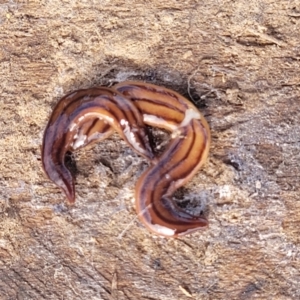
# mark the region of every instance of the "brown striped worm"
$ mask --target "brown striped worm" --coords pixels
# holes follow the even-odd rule
[[[63,97],[57,104],[52,113],[44,134],[42,150],[42,161],[44,169],[49,178],[64,191],[70,203],[74,203],[75,199],[75,194],[74,179],[71,173],[65,164],[65,156],[68,151],[72,151],[85,146],[95,140],[102,140],[109,136],[112,132],[112,128],[117,131],[132,148],[141,155],[151,160],[154,156],[148,140],[141,114],[133,103],[115,90],[101,87],[95,88],[79,90]]]
[[[175,190],[182,186],[193,177],[205,161],[208,155],[211,137],[209,127],[206,121],[195,106],[181,95],[171,90],[161,87],[155,85],[138,82],[124,82],[113,87],[132,100],[143,114],[144,122],[149,125],[163,128],[172,132],[172,138],[167,148],[159,158],[156,164],[152,165],[149,169],[145,171],[137,182],[135,195],[136,201],[136,208],[140,221],[150,230],[159,235],[171,237],[175,237],[189,233],[207,225],[208,223],[204,217],[197,217],[187,213],[177,206],[171,197]]]
[[[207,220],[203,217],[197,217],[187,213],[177,206],[172,197],[174,191],[185,184],[199,169],[207,158],[210,144],[210,132],[207,122],[194,105],[178,93],[166,88],[140,82],[130,81],[115,85],[112,89],[104,88],[97,88],[77,91],[62,98],[54,109],[44,135],[42,155],[44,169],[51,180],[63,189],[70,202],[75,201],[74,181],[70,172],[66,167],[64,163],[66,152],[83,147],[93,141],[105,139],[115,130],[122,136],[133,149],[153,163],[142,175],[136,186],[136,209],[141,222],[154,233],[164,236],[175,237],[189,233],[207,225]],[[154,157],[145,129],[144,124],[165,129],[171,133],[171,141],[165,151],[158,159]]]

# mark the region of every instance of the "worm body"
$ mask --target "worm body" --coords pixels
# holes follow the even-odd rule
[[[155,127],[165,129],[171,132],[177,129],[179,125],[184,119],[186,110],[190,108],[199,115],[199,111],[186,99],[174,91],[156,85],[134,81],[128,81],[115,85],[113,88],[120,92],[127,98],[134,102],[136,106],[140,111],[142,113],[145,124]]]
[[[207,154],[206,144],[207,140],[207,134],[198,120],[193,120],[189,125],[179,128],[176,134],[165,151],[159,159],[157,164],[146,170],[137,183],[136,188],[136,208],[140,219],[148,229],[160,235],[176,237],[193,231],[207,225],[206,219],[202,217],[195,217],[185,212],[175,204],[172,198],[174,191],[185,184],[198,170],[202,165]]]
[[[162,155],[158,158],[157,163],[146,170],[137,183],[135,195],[136,201],[136,209],[140,220],[146,227],[156,234],[171,237],[175,237],[189,233],[207,225],[207,220],[203,217],[197,217],[189,214],[176,205],[172,198],[174,191],[185,184],[189,179],[193,177],[205,161],[208,155],[210,143],[210,131],[207,122],[194,105],[182,96],[171,90],[150,84],[146,84],[138,82],[124,82],[113,87],[133,101],[142,113],[144,122],[148,125],[163,128],[171,132],[171,141],[169,145]]]
[[[106,88],[94,88],[77,91],[66,96],[61,99],[54,109],[47,126],[44,135],[42,150],[42,160],[44,169],[49,178],[64,191],[70,203],[75,202],[75,196],[74,179],[71,173],[65,164],[65,156],[68,151],[72,151],[85,146],[93,141],[104,139],[110,135],[115,129],[133,149],[141,155],[149,159],[154,159],[153,153],[148,141],[148,137],[145,131],[145,127],[140,113],[133,103],[116,91]]]

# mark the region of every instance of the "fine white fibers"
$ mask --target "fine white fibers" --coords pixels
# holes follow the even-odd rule
[[[77,133],[74,137],[74,139],[76,139],[74,143],[73,144],[73,148],[74,150],[78,148],[83,145],[84,145],[85,141],[86,141],[87,137],[88,136],[84,135],[80,132],[78,136]]]
[[[69,131],[73,131],[77,126],[77,124],[76,123],[72,123],[70,126],[70,127]]]
[[[81,122],[85,117],[85,115],[82,116],[78,118],[78,122]]]
[[[107,116],[103,116],[102,119],[106,120],[108,123],[113,124],[115,120],[114,119],[114,118]]]
[[[190,108],[185,111],[185,116],[183,120],[179,126],[179,127],[183,127],[189,124],[192,119],[201,119],[201,116],[199,112],[194,109]]]
[[[177,137],[181,138],[185,138],[185,136],[183,136],[181,130],[178,128],[172,132],[171,137],[173,139],[177,138]]]
[[[135,149],[141,153],[142,153],[146,152],[144,150],[136,140],[136,138],[134,132],[135,131],[134,128],[131,132],[130,127],[128,124],[128,121],[121,119],[120,122],[121,125],[124,126],[123,132],[129,142]]]
[[[155,232],[156,232],[163,235],[168,236],[173,236],[175,234],[175,230],[170,228],[165,227],[157,224],[155,224],[151,225],[151,226]]]
[[[156,116],[155,115],[143,114],[143,121],[152,125],[161,125],[166,126],[166,123],[170,129],[170,130],[174,131],[177,127],[176,125],[170,124],[164,119]]]
[[[173,139],[178,137],[183,138],[185,137],[183,136],[181,136],[181,132],[180,128],[183,127],[187,126],[193,119],[197,119],[200,120],[201,118],[201,114],[196,110],[192,108],[188,108],[185,112],[185,116],[181,123],[177,126],[176,126],[171,135],[172,140]]]
[[[111,124],[115,121],[113,117],[108,116],[104,114],[92,112],[88,112],[90,113],[87,113],[83,116],[82,116],[77,120],[81,120],[82,117],[91,117],[97,118],[101,120],[101,119],[105,120],[109,123]]]

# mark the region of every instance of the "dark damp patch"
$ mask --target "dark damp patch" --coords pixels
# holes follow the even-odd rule
[[[79,173],[76,163],[75,158],[72,152],[68,151],[65,156],[65,158],[64,162],[66,166],[73,176],[75,176]]]

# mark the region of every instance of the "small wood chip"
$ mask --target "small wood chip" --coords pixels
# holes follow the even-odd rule
[[[191,293],[186,289],[180,285],[179,284],[179,288],[182,292],[184,294],[188,297],[192,298],[193,297]]]

